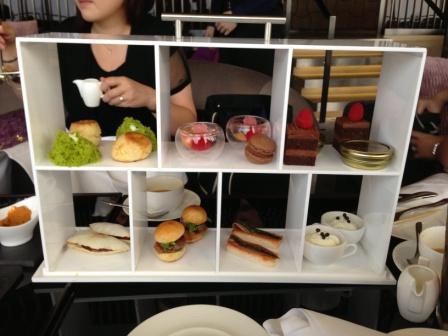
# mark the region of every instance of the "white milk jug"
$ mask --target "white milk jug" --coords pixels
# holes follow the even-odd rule
[[[100,105],[101,98],[103,93],[100,88],[101,82],[97,79],[91,78],[81,80],[79,79],[72,81],[77,86],[84,103],[88,107],[96,107]]]
[[[436,305],[440,290],[438,276],[433,270],[426,266],[416,264],[407,267],[400,275],[397,286],[397,300],[399,309],[401,316],[407,320],[418,323],[426,320],[433,311]]]

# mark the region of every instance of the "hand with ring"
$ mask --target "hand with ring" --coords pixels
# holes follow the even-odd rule
[[[105,103],[113,106],[137,108],[138,107],[146,107],[150,110],[154,111],[156,108],[156,101],[155,90],[148,86],[142,84],[127,77],[121,76],[117,77],[101,77],[101,89],[104,93],[102,98]]]

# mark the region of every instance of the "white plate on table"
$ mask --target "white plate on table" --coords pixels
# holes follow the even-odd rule
[[[416,241],[414,240],[407,240],[409,241],[404,241],[396,245],[394,249],[393,248],[392,257],[394,262],[397,267],[401,272],[408,266],[407,259],[413,258],[415,254],[416,248]]]
[[[387,335],[394,336],[448,336],[448,331],[438,330],[439,329],[421,328],[406,328],[408,329],[403,329],[394,331],[387,334]]]
[[[243,314],[231,309],[223,307],[211,305],[189,305],[171,309],[158,314],[146,320],[130,332],[129,336],[146,336],[150,335],[165,336],[266,336],[269,334],[255,321]]]
[[[423,230],[430,227],[437,226],[444,226],[447,216],[447,205],[445,205],[440,207],[428,209],[421,209],[407,212],[398,220],[394,221],[393,227],[392,236],[402,239],[407,240],[415,240],[415,226],[416,222],[421,221],[423,225]]]
[[[183,211],[186,207],[193,205],[200,205],[201,201],[200,197],[194,192],[188,189],[184,189],[184,197],[182,203],[176,208],[171,210],[163,216],[157,218],[147,219],[153,221],[163,221],[175,219],[180,218]],[[129,205],[129,198],[126,198],[122,205]],[[123,208],[123,211],[129,216],[129,212],[127,208]]]

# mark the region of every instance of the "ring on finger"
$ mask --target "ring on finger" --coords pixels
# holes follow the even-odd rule
[[[123,102],[124,101],[124,97],[122,96],[120,96],[119,99],[120,102]]]

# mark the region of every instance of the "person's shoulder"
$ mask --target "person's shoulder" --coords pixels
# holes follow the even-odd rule
[[[134,26],[134,33],[138,35],[174,35],[173,22],[167,22],[161,21],[159,17],[155,17],[149,14],[144,16],[140,22]]]

